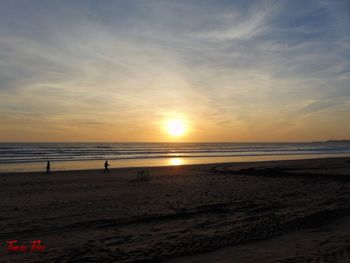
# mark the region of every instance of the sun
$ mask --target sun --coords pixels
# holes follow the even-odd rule
[[[184,121],[180,119],[171,119],[166,122],[166,130],[169,135],[173,137],[180,137],[186,134],[186,125]]]

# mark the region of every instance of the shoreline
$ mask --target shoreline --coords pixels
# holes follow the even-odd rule
[[[116,160],[110,159],[111,169],[127,168],[156,167],[178,166],[183,165],[196,165],[220,163],[234,163],[249,162],[272,161],[302,160],[307,159],[345,158],[350,156],[348,153],[342,154],[303,154],[281,155],[265,155],[243,156],[211,157],[198,157],[154,158],[138,159]],[[92,170],[98,170],[103,169],[103,164],[104,160],[86,160],[82,161],[76,160],[71,161],[51,161],[52,166],[51,167],[52,172],[73,171],[78,171],[83,170],[87,171]],[[4,163],[0,164],[0,175],[4,174],[29,173],[31,172],[36,173],[45,171],[46,162],[35,162],[31,163]]]

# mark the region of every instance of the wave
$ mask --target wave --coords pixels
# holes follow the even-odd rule
[[[47,160],[56,161],[72,161],[77,160],[81,161],[88,160],[100,160],[107,159],[112,160],[135,159],[160,158],[168,158],[179,157],[183,158],[190,157],[219,157],[242,156],[284,155],[323,154],[327,154],[350,153],[350,142],[339,143],[325,142],[321,143],[10,143],[0,143],[0,164],[14,163],[42,162]]]

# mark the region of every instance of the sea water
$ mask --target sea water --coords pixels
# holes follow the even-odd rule
[[[109,160],[112,167],[151,166],[173,165],[203,163],[244,161],[277,160],[309,158],[336,156],[350,156],[350,141],[336,141],[334,142],[285,143],[0,143],[0,172],[33,171],[39,171],[44,169],[46,161],[50,161],[52,170],[89,169],[99,168],[103,167],[104,160]]]

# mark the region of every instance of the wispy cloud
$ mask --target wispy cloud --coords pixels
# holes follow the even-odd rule
[[[5,124],[0,127],[0,140],[16,140],[20,130],[26,131],[27,137],[23,135],[22,140],[36,138],[79,140],[83,138],[91,140],[160,140],[159,127],[161,120],[174,113],[185,114],[193,127],[193,132],[187,140],[285,140],[310,139],[309,131],[312,125],[346,121],[350,116],[343,109],[349,109],[350,84],[350,31],[345,25],[350,21],[348,1],[292,1],[288,2],[272,1],[260,1],[245,3],[241,1],[115,1],[111,2],[101,1],[30,1],[2,1],[0,10],[0,116]],[[341,137],[348,128],[343,129],[325,129],[324,133],[315,133],[315,139],[334,137]],[[36,127],[46,127],[50,132],[45,135]],[[88,132],[78,136],[78,129]],[[321,113],[326,117],[321,122],[319,117]]]

